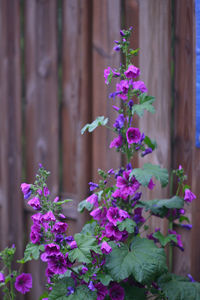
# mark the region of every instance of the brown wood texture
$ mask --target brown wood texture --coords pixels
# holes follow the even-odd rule
[[[77,204],[87,196],[89,189],[88,182],[91,181],[91,170],[92,166],[91,153],[91,135],[87,134],[81,135],[81,129],[84,125],[92,120],[91,111],[92,113],[91,104],[92,69],[91,50],[91,0],[82,1],[78,0],[67,0],[63,2],[63,28],[62,35],[63,39],[62,54],[62,72],[63,76],[62,81],[63,94],[62,105],[62,187],[63,197],[73,199],[73,203],[66,206],[65,210],[66,214],[71,220],[69,224],[69,233],[80,231],[84,221],[84,215],[77,214]]]
[[[108,67],[118,67],[120,63],[120,58],[119,54],[113,50],[114,45],[113,41],[119,39],[120,37],[119,33],[121,25],[121,8],[119,0],[112,0],[108,1],[104,0],[101,1],[95,0],[93,2],[93,43],[92,47],[93,51],[92,59],[93,65],[92,72],[93,70],[92,83],[92,97],[93,121],[98,116],[104,115],[109,118],[111,122],[108,124],[112,124],[117,116],[117,115],[113,110],[112,105],[117,104],[117,100],[114,101],[108,98],[109,93],[114,92],[116,81],[113,80],[113,84],[108,88],[104,81],[104,69]],[[120,166],[121,159],[119,154],[113,149],[109,149],[109,145],[112,139],[117,136],[107,129],[100,127],[93,134],[93,150],[92,157],[93,167],[92,165],[93,179],[98,180],[97,169],[100,168],[106,171],[112,168],[116,168]]]
[[[26,180],[31,183],[34,181],[35,174],[38,167],[38,163],[42,163],[44,167],[51,172],[48,182],[48,186],[51,191],[53,198],[58,192],[58,116],[57,59],[57,5],[56,1],[34,0],[29,0],[25,2],[25,130]],[[28,299],[38,299],[44,289],[43,284],[45,280],[44,270],[42,264],[32,263],[28,266],[33,276],[33,286],[32,291]]]
[[[21,81],[20,77],[21,73],[20,58],[20,20],[19,1],[12,1],[2,0],[0,3],[0,34],[1,38],[0,57],[0,99],[1,103],[0,108],[0,190],[1,214],[0,225],[2,229],[1,232],[0,249],[15,244],[17,248],[17,256],[19,259],[22,255],[23,246],[22,244],[23,234],[23,222],[22,218],[23,214],[23,203],[20,189],[21,175],[21,101]]]
[[[195,94],[194,90],[195,82],[194,65],[195,61],[194,46],[195,32],[194,28],[195,24],[194,5],[194,1],[175,1],[175,5],[174,9],[175,19],[175,89],[174,116],[174,144],[173,167],[176,168],[181,164],[188,176],[188,184],[191,185],[192,191],[197,195],[197,199],[193,203],[191,208],[187,210],[187,214],[192,222],[193,228],[191,232],[187,232],[186,230],[175,229],[181,234],[185,250],[184,253],[180,253],[177,249],[174,253],[174,270],[176,273],[185,275],[191,273],[197,280],[199,279],[200,265],[200,246],[198,242],[198,237],[200,228],[199,215],[199,201],[198,197],[200,192],[198,180],[198,176],[200,169],[199,156],[200,158],[200,151],[195,146]]]
[[[144,82],[148,89],[148,93],[156,97],[155,105],[156,111],[155,115],[146,112],[139,122],[139,129],[151,138],[156,140],[158,146],[154,153],[139,159],[139,164],[140,168],[145,162],[148,162],[170,169],[171,152],[170,145],[171,92],[170,58],[171,52],[171,15],[170,2],[169,0],[165,1],[154,0],[150,1],[141,0],[139,3],[139,46],[140,50],[139,59],[139,64],[141,71],[141,80]],[[144,200],[169,197],[168,188],[162,189],[158,181],[156,182],[156,186],[153,191],[144,190],[143,197]],[[161,227],[161,231],[166,232],[166,223],[157,218],[153,218],[149,222],[151,233],[155,227]]]

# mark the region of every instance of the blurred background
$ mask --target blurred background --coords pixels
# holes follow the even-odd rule
[[[195,0],[0,0],[0,250],[15,243],[17,250],[17,257],[22,257],[25,243],[29,238],[30,217],[33,211],[26,205],[20,190],[21,182],[33,183],[39,162],[52,173],[48,182],[53,197],[57,195],[64,199],[69,198],[74,199],[73,203],[63,208],[70,225],[69,234],[79,231],[87,216],[77,214],[77,204],[89,194],[88,182],[97,180],[97,169],[118,168],[123,162],[123,157],[108,147],[112,137],[111,133],[103,128],[99,128],[92,134],[81,136],[80,131],[83,126],[102,114],[114,121],[115,115],[112,108],[113,100],[107,98],[109,93],[114,91],[114,85],[107,87],[104,82],[103,71],[107,66],[118,67],[121,59],[120,54],[113,51],[113,41],[120,38],[119,30],[133,26],[131,48],[140,48],[139,56],[134,58],[133,63],[141,68],[141,78],[149,89],[149,94],[156,96],[156,115],[146,114],[141,120],[135,119],[135,125],[151,137],[157,140],[158,149],[146,159],[136,159],[133,163],[135,167],[142,166],[145,160],[158,164],[171,170],[181,164],[188,175],[188,183],[197,197],[187,215],[191,220],[193,227],[191,232],[174,228],[182,235],[185,251],[175,250],[173,265],[174,273],[185,275],[190,272],[196,280],[200,279],[200,244],[199,240],[200,222],[200,209],[199,202],[200,186],[198,177],[200,173],[200,150],[195,145],[196,123],[196,82],[195,69],[196,63],[195,40],[196,33]],[[33,274],[34,285],[31,295],[27,295],[26,299],[36,300],[43,291],[44,269],[40,264],[30,263],[25,269]],[[158,182],[156,189],[145,194],[146,199],[169,197],[169,188],[161,189]],[[152,220],[150,224],[151,230],[156,227],[160,227],[164,233],[167,229],[167,224],[159,220]]]

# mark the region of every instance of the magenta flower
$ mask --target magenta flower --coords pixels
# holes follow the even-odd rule
[[[76,241],[73,241],[69,243],[70,248],[73,249],[77,248],[77,244]]]
[[[24,273],[20,274],[20,275],[16,277],[15,286],[16,290],[23,294],[27,293],[28,292],[29,292],[32,287],[32,278],[31,274],[27,273]]]
[[[129,195],[133,195],[138,189],[140,186],[139,182],[136,180],[134,176],[130,179],[129,180],[129,176],[131,172],[131,170],[127,171],[124,171],[122,175],[124,176],[119,176],[117,177],[117,181],[116,185],[119,189],[119,194],[122,198],[122,199],[126,200],[127,199]],[[112,194],[113,198],[115,195],[113,195],[114,193]]]
[[[179,234],[177,234],[177,232],[173,230],[168,229],[170,230],[167,231],[171,234],[174,234],[176,236],[177,242],[177,246],[183,251],[184,250],[183,245],[181,238],[181,235]]]
[[[116,225],[115,227],[113,223],[108,223],[105,227],[105,236],[111,239],[111,240],[115,240],[120,241],[122,239],[123,235],[124,234],[120,231],[119,230],[117,226]]]
[[[60,252],[60,246],[54,243],[50,243],[50,244],[45,245],[45,251],[47,254],[48,255],[52,255],[56,254]]]
[[[1,271],[0,273],[0,283],[5,282],[5,277],[3,273]]]
[[[123,142],[122,136],[120,135],[112,141],[111,142],[109,148],[113,148],[113,147],[117,148],[122,146]]]
[[[107,212],[107,218],[109,221],[110,222],[114,225],[116,226],[118,221],[120,221],[119,214],[119,208],[117,207],[110,207]]]
[[[195,199],[196,199],[196,195],[192,193],[189,189],[186,189],[185,192],[184,199],[185,201],[190,203],[191,202]]]
[[[126,71],[124,73],[127,78],[131,79],[135,78],[140,75],[140,69],[134,66],[135,65],[130,65]]]
[[[55,274],[64,274],[67,270],[67,263],[63,254],[62,253],[58,253],[53,256],[51,256],[48,262],[48,269]]]
[[[101,246],[101,250],[103,254],[108,254],[112,251],[112,247],[105,241],[103,242],[102,242]]]
[[[124,80],[120,81],[120,83],[117,83],[116,86],[116,91],[118,96],[123,100],[127,100],[129,98],[127,97],[129,86],[129,82],[127,80]]]
[[[131,127],[127,130],[126,135],[128,143],[128,144],[139,143],[141,138],[141,134],[138,128],[135,128]]]
[[[44,222],[56,222],[56,219],[52,211],[50,211],[48,212],[41,217],[41,221]]]
[[[108,77],[112,71],[112,69],[113,68],[109,67],[108,68],[104,70],[104,74],[105,82],[106,84],[110,83],[108,81]]]
[[[153,189],[155,185],[152,179],[150,179],[148,186],[149,189],[152,190],[153,190]]]
[[[87,198],[86,201],[92,204],[97,207],[98,205],[98,196],[95,194],[93,194]]]
[[[31,199],[28,201],[28,203],[32,208],[36,210],[40,210],[41,208],[40,202],[39,198],[35,197]]]
[[[35,224],[31,226],[30,239],[33,244],[36,244],[40,242],[41,238],[41,226],[39,224]]]
[[[97,300],[104,300],[107,294],[108,294],[108,290],[106,286],[105,286],[100,282],[99,282],[94,285],[97,290]]]
[[[99,221],[103,221],[101,222],[105,221],[106,216],[107,212],[107,210],[104,206],[103,208],[97,208],[90,213],[90,215],[94,218],[92,219]]]
[[[40,224],[41,222],[41,218],[42,214],[40,213],[38,213],[31,216],[31,217],[35,225],[36,224]]]
[[[52,232],[57,233],[64,233],[67,229],[68,225],[66,223],[60,222],[56,222],[58,223],[55,223],[53,227]]]
[[[44,192],[44,196],[47,197],[50,193],[49,189],[46,187],[44,187],[43,192]]]
[[[111,299],[112,300],[124,300],[125,295],[124,290],[119,284],[115,283],[111,284],[111,287],[109,291],[109,295]]]
[[[149,92],[148,91],[143,81],[135,81],[132,83],[133,89],[138,90],[139,90],[143,93]]]
[[[31,184],[23,183],[21,185],[21,189],[24,195],[24,199],[28,199],[30,196],[32,192],[31,189]]]

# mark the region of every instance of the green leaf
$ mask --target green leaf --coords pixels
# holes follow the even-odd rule
[[[43,292],[43,293],[39,298],[39,300],[43,300],[43,298],[48,298],[48,294],[49,295],[47,291]]]
[[[133,285],[131,285],[128,283],[123,283],[122,286],[124,288],[125,292],[125,300],[144,300],[148,299],[146,297],[146,290],[145,288],[141,288]]]
[[[99,273],[97,276],[97,279],[99,279],[103,285],[108,286],[111,281],[113,281],[113,278],[108,274]]]
[[[175,196],[169,199],[157,199],[145,201],[139,201],[139,206],[140,204],[143,208],[144,206],[146,210],[150,210],[153,214],[158,215],[161,217],[164,217],[167,213],[169,209],[177,208],[178,209],[182,208],[184,205],[184,200],[181,198],[177,196]]]
[[[28,244],[27,244],[24,254],[24,258],[20,260],[17,261],[18,263],[22,263],[23,264],[30,260],[35,259],[35,260],[39,259],[40,253],[40,251],[44,251],[44,245],[41,245],[30,243]]]
[[[144,143],[153,150],[156,148],[157,148],[157,144],[156,141],[152,141],[148,136],[145,136]]]
[[[97,253],[101,254],[100,246],[97,243],[96,238],[90,235],[85,235],[81,233],[76,233],[78,234],[75,234],[74,238],[77,243],[77,248],[73,249],[74,250],[69,251],[69,260],[73,261],[77,260],[78,262],[89,263],[92,261],[90,250],[92,250]]]
[[[146,94],[147,93],[141,93],[138,98],[140,99],[139,104],[137,104],[133,105],[132,110],[132,114],[136,113],[139,117],[142,117],[144,113],[144,110],[146,110],[152,113],[155,113],[155,109],[153,105],[152,105],[155,100],[155,98]]]
[[[84,225],[81,231],[81,234],[85,234],[84,235],[88,234],[92,236],[96,235],[95,234],[95,230],[97,225],[97,222],[92,220],[92,222],[90,221],[86,224]]]
[[[69,278],[63,278],[57,282],[56,283],[53,287],[53,288],[50,294],[48,299],[51,300],[67,300],[70,298],[66,296],[67,294],[67,287],[72,286],[70,287],[74,287],[74,283],[73,279]]]
[[[91,211],[93,207],[93,204],[88,201],[86,199],[82,201],[78,204],[78,210],[79,212],[83,212],[85,208],[89,211]]]
[[[57,205],[61,205],[66,203],[71,202],[74,200],[72,199],[66,199],[61,201],[55,202],[53,202]]]
[[[90,124],[86,124],[81,130],[81,134],[85,134],[83,133],[87,130],[90,132],[94,131],[98,126],[105,126],[108,122],[108,118],[105,118],[104,116],[100,116],[95,119],[97,120],[95,120],[91,123]]]
[[[164,247],[169,243],[172,241],[175,241],[173,242],[177,243],[177,240],[176,235],[172,234],[170,234],[166,236],[164,236],[159,230],[157,233],[156,231],[153,235],[153,237],[154,237],[159,240],[160,244]]]
[[[70,295],[70,296],[67,297],[68,300],[79,300],[84,299],[91,300],[95,300],[97,299],[97,295],[96,292],[91,291],[87,286],[83,285],[76,287],[75,293]]]
[[[153,176],[158,180],[159,180],[163,188],[164,187],[168,184],[168,173],[167,169],[161,168],[160,166],[151,164],[149,163],[145,163],[143,166],[143,168],[136,168],[132,170],[129,177],[135,176],[136,179],[144,186],[148,186],[150,180]]]
[[[123,222],[118,222],[118,228],[120,231],[127,230],[128,233],[133,233],[136,225],[136,223],[131,219],[128,218],[122,221]]]
[[[163,291],[166,297],[171,300],[200,300],[200,283],[196,282],[190,282],[187,278],[173,274],[168,274],[163,275],[159,278],[158,283],[159,286]]]
[[[143,283],[149,283],[155,280],[159,276],[163,273],[167,271],[166,261],[166,257],[164,249],[157,247],[154,242],[147,239],[143,239],[136,237],[133,242],[130,251],[126,244],[123,244],[119,247],[113,243],[112,246],[112,252],[107,256],[106,265],[107,268],[114,280],[118,281],[123,280],[131,275],[133,275],[136,281]]]

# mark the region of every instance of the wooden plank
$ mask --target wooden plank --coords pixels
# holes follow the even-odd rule
[[[87,123],[91,121],[91,44],[91,1],[69,0],[63,1],[63,24],[62,71],[63,75],[62,82],[63,93],[62,108],[62,192],[71,196],[74,201],[72,205],[67,205],[65,210],[69,218],[73,219],[70,223],[70,233],[79,231],[84,221],[84,215],[77,216],[77,204],[87,196],[88,192],[88,183],[91,179],[91,137],[88,133],[81,137],[81,128]]]
[[[199,150],[195,149],[195,95],[193,91],[194,89],[194,62],[195,58],[194,49],[194,1],[185,1],[175,1],[174,13],[175,25],[175,87],[174,118],[174,142],[173,165],[176,169],[180,163],[188,176],[188,184],[192,186],[192,190],[198,195],[200,190],[196,178],[200,167],[199,162]],[[182,238],[185,250],[183,254],[177,251],[174,254],[174,271],[179,274],[185,275],[191,273],[198,280],[199,276],[200,266],[198,265],[199,259],[200,247],[197,242],[200,226],[198,218],[199,217],[198,198],[193,204],[192,209],[189,209],[187,215],[192,219],[193,229],[190,233],[184,230],[176,229],[182,236]]]
[[[104,69],[108,67],[118,67],[120,63],[120,55],[113,50],[114,45],[113,41],[120,38],[119,34],[121,25],[121,9],[119,0],[112,0],[108,1],[104,0],[98,1],[93,0],[93,53],[92,57],[93,61],[93,67],[92,69],[93,73],[92,77],[93,83],[92,89],[93,111],[93,120],[102,115],[109,117],[112,125],[117,115],[113,110],[112,105],[117,103],[108,98],[109,93],[114,92],[116,81],[108,88],[105,84],[104,79]],[[104,170],[108,170],[111,168],[118,168],[121,163],[121,159],[120,154],[116,153],[114,149],[109,149],[109,145],[112,139],[117,136],[110,131],[101,127],[96,130],[93,134],[93,142],[92,165],[93,179],[97,180],[98,176],[97,173],[97,169],[100,168]]]
[[[58,114],[57,59],[57,5],[56,1],[34,0],[25,1],[25,129],[26,181],[30,183],[34,181],[36,171],[38,168],[38,163],[42,163],[51,173],[48,182],[48,186],[52,194],[52,199],[58,192],[59,173],[58,164]],[[38,299],[44,288],[42,284],[44,276],[44,265],[35,264],[29,264],[28,269],[33,275],[33,286],[31,294],[26,299]],[[31,218],[29,213],[28,218]]]
[[[170,169],[171,152],[170,151],[170,136],[171,92],[170,64],[171,44],[171,32],[170,28],[171,24],[171,15],[170,2],[169,0],[163,1],[155,0],[149,1],[141,0],[139,3],[139,46],[140,50],[139,59],[139,64],[141,71],[141,80],[144,81],[148,89],[149,94],[156,97],[155,107],[156,109],[156,114],[145,113],[143,118],[140,119],[139,126],[140,130],[153,139],[157,141],[158,148],[150,155],[139,159],[139,165],[142,166],[145,162],[149,162]],[[156,186],[153,191],[145,191],[143,195],[144,200],[157,198],[157,199],[169,196],[168,189],[161,189],[160,184],[157,182]],[[152,233],[155,227],[161,227],[162,232],[166,232],[166,223],[156,218],[152,218],[149,224]]]
[[[0,62],[1,66],[0,71],[0,96],[1,100],[0,119],[0,195],[2,208],[1,209],[1,214],[0,225],[2,229],[1,243],[0,247],[3,248],[15,244],[17,248],[17,256],[18,258],[22,256],[23,243],[23,231],[22,227],[23,205],[22,196],[20,191],[21,171],[21,103],[20,60],[20,12],[19,1],[12,1],[2,0],[0,3],[0,34],[1,38],[0,57]]]

